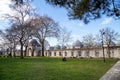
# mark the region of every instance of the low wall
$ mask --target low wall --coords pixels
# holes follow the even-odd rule
[[[120,59],[107,73],[98,80],[120,80]]]

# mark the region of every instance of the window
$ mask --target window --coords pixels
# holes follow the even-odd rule
[[[51,56],[51,52],[49,52],[49,56]]]
[[[78,51],[78,56],[81,56],[81,51]]]
[[[89,51],[86,51],[86,57],[89,57]]]
[[[98,57],[99,57],[99,52],[97,51],[95,51],[95,56]]]
[[[67,56],[67,52],[65,52],[65,56]]]
[[[114,50],[112,50],[112,53],[114,53]]]
[[[114,50],[112,50],[112,57],[114,57]]]
[[[47,52],[45,54],[47,57]]]
[[[61,52],[59,52],[59,56],[62,56]]]
[[[74,54],[75,53],[71,52],[71,56],[74,56]]]
[[[56,52],[54,52],[54,56],[56,56]]]

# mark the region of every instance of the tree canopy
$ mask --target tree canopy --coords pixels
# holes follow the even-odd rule
[[[59,34],[59,27],[58,23],[57,23],[51,18],[47,16],[38,16],[33,20],[34,28],[35,28],[34,31],[34,37],[36,37],[39,41],[41,43],[42,49],[42,56],[44,56],[44,50],[46,38],[51,37],[57,37]]]
[[[103,14],[110,17],[114,17],[115,19],[119,19],[120,17],[120,1],[118,0],[45,0],[50,4],[51,4],[55,6],[58,6],[66,8],[68,11],[68,15],[70,19],[79,19],[84,21],[84,23],[87,23],[91,21],[92,20],[94,20],[101,17]]]
[[[100,18],[103,14],[110,17],[114,17],[115,19],[119,19],[120,17],[120,1],[118,0],[46,0],[46,2],[54,6],[57,6],[66,8],[68,11],[68,15],[70,19],[76,19],[83,20],[85,24],[86,23],[87,23],[91,21],[92,20],[94,20]],[[25,0],[11,0],[13,1],[17,4],[23,4]]]

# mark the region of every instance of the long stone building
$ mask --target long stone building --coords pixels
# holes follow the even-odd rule
[[[50,47],[50,46],[45,49],[44,54],[45,56],[52,57],[66,57],[81,58],[102,58],[103,56],[103,48],[101,47],[83,47],[82,43],[81,42],[77,40],[72,46],[68,47],[66,47],[62,48],[58,45],[54,47]],[[110,53],[110,57],[112,58],[120,58],[120,45],[111,44],[109,49],[109,53],[108,51],[108,49],[105,45],[104,48],[104,53],[106,58],[108,58]],[[37,41],[33,40],[35,41],[31,41],[33,42],[29,45],[28,50],[27,56],[41,56],[41,47],[40,45]]]

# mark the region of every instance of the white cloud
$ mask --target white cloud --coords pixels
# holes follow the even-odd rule
[[[3,15],[3,14],[7,14],[12,12],[9,7],[10,3],[11,5],[11,0],[0,0],[0,19],[2,19]]]
[[[84,26],[84,23],[80,22],[78,25],[81,27]]]
[[[101,24],[104,25],[106,25],[112,22],[112,18],[105,18],[102,22]]]
[[[63,26],[70,28],[76,27],[76,28],[84,26],[84,23],[79,21],[73,21],[75,20],[69,21],[70,20],[62,22],[61,21],[60,25]]]

